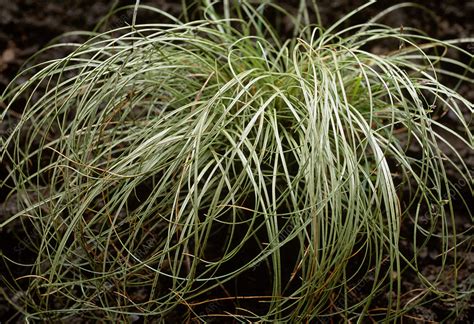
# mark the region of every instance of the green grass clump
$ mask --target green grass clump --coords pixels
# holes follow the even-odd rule
[[[12,108],[28,95],[19,124],[2,145],[1,157],[11,165],[7,181],[12,182],[22,211],[2,223],[2,227],[20,220],[27,229],[35,256],[29,275],[19,278],[12,291],[27,283],[17,307],[31,320],[64,319],[76,316],[128,321],[141,316],[150,321],[182,315],[182,319],[258,321],[314,321],[336,316],[353,320],[369,317],[395,319],[433,295],[460,301],[468,294],[455,284],[447,291],[439,276],[432,281],[419,270],[416,256],[402,252],[400,241],[427,242],[434,236],[441,244],[443,265],[450,256],[453,267],[444,267],[446,272],[456,271],[462,260],[454,253],[467,242],[459,242],[457,232],[448,225],[454,223],[454,208],[449,189],[455,184],[445,173],[448,166],[455,169],[472,193],[472,172],[450,144],[446,134],[473,150],[473,135],[465,111],[472,115],[473,104],[439,81],[440,74],[468,83],[469,65],[443,56],[448,49],[473,57],[452,42],[440,42],[408,28],[392,28],[373,21],[342,30],[342,20],[329,29],[305,25],[305,11],[293,19],[297,38],[282,40],[264,17],[263,5],[257,8],[243,2],[235,8],[225,5],[222,20],[210,4],[204,11],[204,20],[130,26],[92,36],[66,57],[35,66],[42,69],[22,85],[9,87],[2,98]],[[403,302],[401,286],[404,271],[414,271],[425,288],[407,302]],[[456,117],[460,129],[454,130],[433,118],[440,109]],[[371,44],[384,41],[396,44],[394,50],[381,56],[367,51]],[[402,224],[413,226],[412,237],[401,238]],[[388,293],[386,306],[374,306],[382,294]],[[408,152],[414,144],[421,147],[418,157]],[[457,65],[459,73],[446,70],[444,64]],[[440,149],[440,143],[451,148],[450,155]],[[248,288],[252,275],[260,281]],[[361,281],[366,284],[364,296],[360,289]],[[401,196],[407,185],[412,191]]]

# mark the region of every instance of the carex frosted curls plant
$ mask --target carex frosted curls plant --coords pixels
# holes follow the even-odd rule
[[[9,169],[4,185],[12,183],[11,195],[16,197],[22,211],[1,223],[2,228],[18,222],[27,229],[25,241],[34,257],[21,278],[12,273],[5,296],[17,291],[14,306],[31,321],[77,318],[132,322],[140,318],[148,322],[173,321],[298,322],[377,319],[396,320],[427,299],[448,298],[456,305],[469,297],[473,289],[456,283],[456,271],[466,261],[455,253],[471,246],[454,227],[453,180],[447,176],[446,167],[455,168],[465,187],[472,192],[472,172],[448,139],[455,139],[472,151],[472,103],[438,80],[445,75],[462,83],[472,83],[472,55],[455,45],[461,41],[437,41],[407,27],[402,30],[380,24],[377,17],[363,25],[342,27],[353,12],[328,29],[308,24],[305,6],[294,18],[272,3],[254,6],[243,1],[231,6],[226,0],[220,8],[204,1],[201,10],[203,19],[181,21],[165,14],[170,23],[138,25],[92,35],[83,44],[66,44],[74,48],[70,55],[34,66],[40,71],[19,86],[14,81],[1,98],[8,105],[1,118],[7,118],[12,107],[21,104],[24,110],[16,129],[4,140],[1,155]],[[439,241],[444,272],[428,278],[418,266],[416,248],[433,239]],[[296,38],[281,39],[264,15],[270,9],[293,20]],[[422,288],[404,299],[401,282],[408,270],[418,276]],[[367,49],[378,42],[396,44],[392,51],[377,55]],[[456,129],[438,122],[439,110],[457,118]],[[414,245],[414,253],[404,252],[399,243],[404,240]],[[456,61],[445,54],[457,50],[467,61]],[[411,226],[411,237],[401,237],[402,226]],[[20,265],[13,258],[3,255],[4,263]],[[443,284],[442,275],[452,276],[452,285]],[[408,153],[415,144],[421,148],[418,155]]]

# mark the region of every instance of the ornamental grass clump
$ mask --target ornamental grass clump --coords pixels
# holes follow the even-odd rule
[[[446,174],[446,167],[454,168],[472,193],[472,171],[457,155],[446,134],[472,150],[473,138],[467,114],[472,114],[473,104],[438,79],[442,74],[469,83],[469,64],[444,56],[453,49],[472,59],[472,55],[448,41],[440,42],[409,28],[393,28],[377,23],[379,16],[365,24],[342,28],[347,16],[327,30],[307,24],[304,10],[297,16],[286,15],[295,23],[295,38],[282,40],[265,17],[265,8],[284,12],[272,3],[255,7],[244,1],[234,7],[225,2],[222,18],[211,4],[203,8],[203,19],[183,22],[168,16],[172,23],[133,25],[93,35],[82,44],[66,44],[75,48],[70,55],[34,66],[40,70],[20,86],[13,82],[2,97],[8,108],[1,114],[4,119],[14,105],[23,104],[22,120],[4,141],[1,156],[9,166],[9,182],[22,210],[0,225],[22,222],[34,257],[27,274],[10,283],[10,290],[22,292],[15,305],[30,321],[75,318],[121,321],[196,320],[297,322],[340,318],[355,320],[367,317],[394,320],[432,296],[451,298],[456,303],[468,295],[454,283],[448,290],[438,278],[427,278],[418,267],[416,254],[403,253],[400,242],[439,240],[446,272],[455,270],[462,261],[455,252],[465,246],[452,226],[455,217],[449,191],[453,182]],[[407,302],[402,300],[401,282],[406,271],[417,274],[423,289]],[[458,129],[451,129],[434,118],[440,110],[457,118]],[[397,46],[383,55],[369,52],[370,45],[386,41]],[[401,225],[412,226],[412,237],[401,237]],[[422,147],[418,155],[408,154],[413,144]],[[366,284],[364,296],[358,287],[362,281]],[[440,143],[450,148],[450,154],[440,149]],[[455,71],[445,69],[446,64],[458,67]],[[375,306],[382,295],[384,304]]]

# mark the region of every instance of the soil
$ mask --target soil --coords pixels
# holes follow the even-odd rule
[[[0,94],[6,87],[30,56],[36,53],[53,39],[66,32],[77,30],[92,30],[100,20],[114,5],[121,6],[136,3],[132,0],[107,1],[103,0],[40,1],[28,0],[0,0]],[[432,15],[417,9],[400,10],[390,15],[384,22],[393,26],[411,26],[421,29],[434,38],[447,39],[466,37],[474,37],[474,1],[459,0],[417,1],[432,11]],[[406,318],[406,322],[439,322],[446,318],[453,309],[453,305],[448,301],[437,300],[417,309]],[[366,1],[358,0],[318,0],[323,25],[327,26]],[[0,251],[11,256],[20,255],[23,261],[31,258],[19,242],[19,237],[25,236],[24,229],[12,225],[0,231]],[[428,276],[437,274],[441,265],[434,258],[438,253],[437,246],[438,242],[433,241],[421,252],[420,261]],[[472,273],[474,273],[474,253],[469,250],[460,256],[466,260],[464,266],[458,270],[458,281],[469,285],[466,290],[472,289]],[[344,24],[351,25],[364,22],[369,17],[385,9],[391,4],[400,3],[399,1],[379,1],[368,9],[364,15],[356,15]],[[16,212],[15,196],[6,201],[8,190],[0,186],[0,222]],[[22,322],[22,316],[4,300],[4,296],[0,295],[0,323],[9,322]],[[466,240],[472,243],[472,223],[467,210],[457,210],[456,228],[471,231],[466,233]],[[162,0],[141,1],[175,15],[180,15],[180,1]],[[403,297],[407,300],[413,297],[409,292],[415,291],[421,285],[416,275],[410,275],[408,271],[403,283],[403,290],[408,294]],[[473,322],[474,316],[474,306],[472,300],[457,317],[456,322],[461,323]],[[131,19],[128,14],[113,19],[101,29],[124,26]],[[60,47],[37,57],[42,61],[64,56],[67,52]],[[410,226],[406,226],[401,234],[408,238],[400,243],[407,253],[411,253]],[[474,154],[471,150],[458,146],[470,167],[474,171]],[[253,285],[259,281],[257,268],[240,284]],[[296,11],[300,0],[276,1],[291,11]],[[474,87],[465,86],[458,90],[472,102],[474,101]],[[0,135],[7,133],[15,120],[0,123]],[[6,165],[0,160],[0,181],[6,177]],[[465,190],[460,192],[465,198],[472,199],[472,193]],[[466,43],[465,48],[473,54],[474,43]],[[375,52],[384,52],[383,45],[370,49]],[[279,26],[283,34],[289,30],[289,26]],[[152,21],[153,17],[141,16],[142,21]],[[363,287],[355,292],[363,296],[364,292]],[[444,278],[448,286],[452,278]],[[0,264],[3,279],[5,268]],[[16,112],[21,113],[21,107],[15,107]],[[450,123],[449,116],[445,116],[446,123]],[[369,289],[371,284],[368,280],[365,286]],[[0,111],[5,108],[0,100]],[[21,83],[23,78],[14,82]],[[222,309],[227,305],[218,305]],[[213,312],[206,308],[204,312]]]

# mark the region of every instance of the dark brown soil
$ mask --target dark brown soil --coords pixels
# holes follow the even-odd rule
[[[95,0],[46,1],[42,0],[0,0],[0,94],[30,56],[36,53],[54,38],[68,31],[81,30],[92,30],[103,16],[115,5],[135,4],[135,0],[119,0],[115,1]],[[474,37],[474,1],[460,0],[430,1],[416,1],[432,10],[432,15],[418,9],[399,10],[389,16],[384,22],[393,26],[411,26],[421,29],[431,36],[442,39],[448,39],[464,37]],[[415,310],[404,322],[431,323],[439,322],[450,315],[453,305],[446,301],[437,300]],[[318,0],[323,24],[327,26],[366,1],[360,0]],[[22,260],[29,257],[17,238],[24,234],[22,228],[5,228],[0,231],[0,252],[11,255],[20,254]],[[0,222],[16,212],[14,199],[6,200],[8,190],[1,187],[2,180],[6,175],[6,166],[0,160]],[[427,275],[435,275],[441,266],[433,257],[438,254],[436,242],[432,242],[423,252],[420,262],[425,267]],[[379,1],[362,15],[358,15],[346,22],[346,25],[366,22],[367,18],[385,9],[390,5],[402,1]],[[0,293],[0,323],[9,322],[22,322],[22,317],[4,299]],[[162,9],[175,15],[180,15],[180,1],[162,0],[150,0],[142,2]],[[468,262],[457,272],[460,282],[468,281],[474,271],[474,255],[472,251],[462,256]],[[457,317],[457,323],[474,323],[474,306],[471,301]],[[465,210],[458,210],[457,227],[464,230],[472,228],[472,221]],[[416,276],[407,273],[402,289],[406,292],[416,291],[420,284]],[[129,14],[125,14],[111,20],[103,29],[107,29],[125,26],[131,19]],[[63,56],[67,53],[60,48],[40,56],[40,61]],[[298,9],[299,0],[276,1],[292,12]],[[465,86],[459,90],[471,101],[474,101],[474,87]],[[474,153],[468,149],[463,156],[474,171]],[[12,124],[0,123],[0,135],[7,133]],[[401,242],[402,248],[410,252],[411,244],[408,240]],[[474,42],[464,46],[473,54]],[[372,51],[384,52],[384,47],[373,47]],[[410,238],[410,231],[408,226],[403,234]],[[472,198],[472,193],[463,192],[467,198]],[[139,17],[152,22],[153,17]],[[5,267],[0,264],[3,279]],[[282,33],[289,29],[285,26],[281,26]],[[364,287],[356,292],[364,294]],[[0,112],[4,109],[0,100]],[[22,107],[16,107],[19,114]],[[406,299],[414,296],[408,293]],[[256,283],[260,278],[252,278]],[[451,278],[446,278],[447,285]],[[371,285],[367,281],[367,289]],[[472,231],[467,234],[472,237]],[[15,81],[21,83],[22,79]]]

